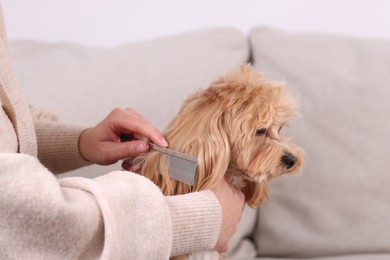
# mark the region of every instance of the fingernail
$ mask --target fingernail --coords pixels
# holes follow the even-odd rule
[[[148,150],[148,147],[146,143],[139,143],[136,147],[136,151],[140,153],[145,152]]]
[[[168,142],[166,141],[164,137],[163,138],[162,136],[161,141],[164,147],[165,146],[169,146]]]

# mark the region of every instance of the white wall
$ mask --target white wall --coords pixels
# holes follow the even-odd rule
[[[2,0],[5,15],[9,38],[14,39],[28,38],[49,41],[70,41],[97,46],[112,46],[131,41],[138,41],[210,26],[233,26],[248,34],[251,27],[258,25],[267,25],[277,27],[291,31],[310,31],[386,38],[390,38],[390,1],[386,0],[186,0],[40,0]]]

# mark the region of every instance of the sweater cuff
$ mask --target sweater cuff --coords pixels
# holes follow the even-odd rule
[[[166,197],[168,205],[170,209],[172,220],[173,239],[171,255],[176,256],[202,250],[209,250],[215,247],[218,239],[222,221],[222,210],[219,202],[212,191],[208,190],[182,195]]]
[[[38,157],[42,164],[43,164],[50,170],[55,173],[61,173],[92,164],[81,157],[79,152],[78,143],[80,134],[85,128],[83,127],[72,125],[53,122],[39,122],[35,124],[38,146]]]

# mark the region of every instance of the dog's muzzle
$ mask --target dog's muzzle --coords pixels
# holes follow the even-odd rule
[[[292,168],[295,164],[297,160],[297,157],[291,153],[287,153],[281,157],[281,161],[283,165],[286,169],[288,169]]]

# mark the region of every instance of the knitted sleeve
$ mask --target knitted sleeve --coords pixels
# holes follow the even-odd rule
[[[166,199],[171,213],[173,229],[172,256],[181,255],[196,251],[204,251],[212,249],[216,245],[221,225],[221,219],[222,211],[218,201],[213,192],[208,190],[206,191],[192,193],[184,195],[167,197]]]
[[[201,249],[210,249],[215,246],[221,224],[221,210],[218,200],[211,191],[206,191],[166,198],[151,181],[139,175],[124,171],[116,171],[94,179],[75,177],[58,179],[44,167],[32,156],[21,154],[10,154],[0,153],[0,204],[2,212],[0,216],[0,256],[12,259],[168,259],[170,255],[192,252]]]
[[[51,171],[57,174],[72,170],[84,166],[92,164],[81,157],[78,148],[78,142],[80,134],[84,128],[79,126],[55,122],[41,120],[34,123],[37,138],[38,154],[38,158],[41,162],[44,165]]]

